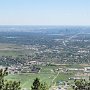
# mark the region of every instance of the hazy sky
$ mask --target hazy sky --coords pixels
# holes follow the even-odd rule
[[[14,25],[12,24],[25,25],[90,25],[90,0],[0,0],[0,23],[1,25],[5,24]]]

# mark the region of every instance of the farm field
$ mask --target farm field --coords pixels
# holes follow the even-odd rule
[[[17,57],[21,56],[25,57],[25,55],[33,55],[34,54],[34,50],[26,49],[24,46],[20,45],[12,44],[4,43],[0,43],[0,56],[8,56]]]

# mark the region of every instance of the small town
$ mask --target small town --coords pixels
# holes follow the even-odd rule
[[[90,0],[0,0],[0,90],[90,90]]]

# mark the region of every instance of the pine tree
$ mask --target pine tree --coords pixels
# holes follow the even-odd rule
[[[33,86],[30,88],[33,90],[40,90],[40,82],[38,78],[36,78],[33,83]]]
[[[48,86],[45,82],[40,85],[40,90],[49,90]]]
[[[1,69],[0,70],[0,90],[21,90],[20,86],[20,82],[12,81],[8,81],[4,80],[4,77],[8,75],[7,68],[5,70]]]
[[[4,77],[9,74],[7,72],[7,67],[5,70],[1,69],[0,70],[0,90],[2,90],[4,87]]]
[[[40,82],[38,78],[36,78],[33,83],[33,86],[31,86],[31,90],[49,90],[48,86],[45,82],[43,83]]]

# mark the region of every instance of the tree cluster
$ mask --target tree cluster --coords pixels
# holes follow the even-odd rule
[[[48,86],[45,82],[43,83],[42,84],[38,78],[37,77],[34,81],[32,87],[31,85],[31,90],[49,90]]]
[[[84,79],[80,80],[75,80],[75,85],[74,90],[90,90],[90,82],[88,82]]]
[[[20,86],[20,82],[12,81],[8,81],[3,78],[8,75],[7,68],[5,70],[1,69],[0,70],[0,90],[21,90]]]

